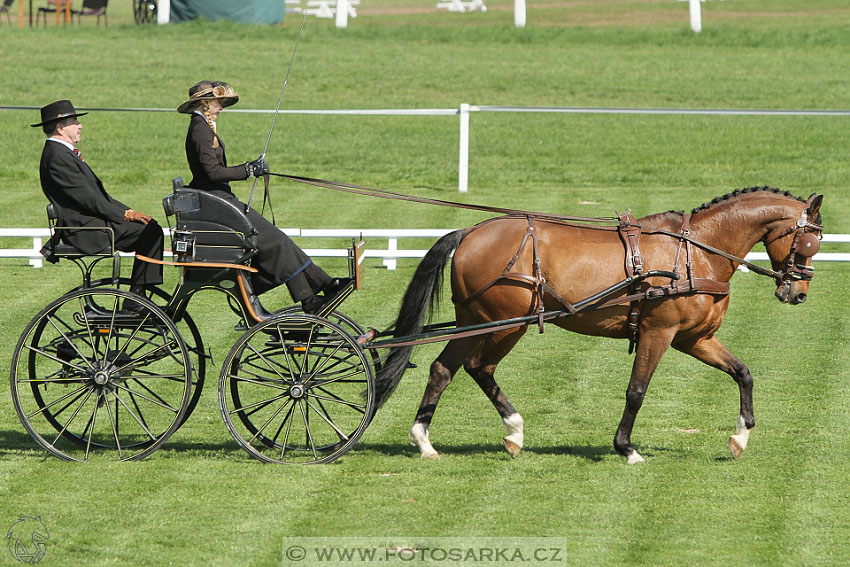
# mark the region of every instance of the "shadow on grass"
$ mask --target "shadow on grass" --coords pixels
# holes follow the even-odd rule
[[[153,454],[163,453],[176,455],[189,454],[214,458],[219,457],[232,459],[242,457],[249,461],[254,460],[234,442],[200,442],[168,441]],[[532,446],[523,448],[522,452],[543,456],[559,456],[576,457],[592,462],[598,462],[617,455],[611,446]],[[48,453],[40,448],[25,431],[0,430],[0,454],[22,453],[26,456],[41,458],[49,457]],[[362,452],[371,452],[386,456],[419,458],[417,449],[405,443],[358,443],[351,450],[353,457]],[[480,456],[502,456],[510,458],[504,448],[495,444],[456,444],[437,447],[441,455]],[[638,449],[642,455],[648,459],[663,455],[686,456],[688,452],[661,447]],[[732,461],[731,456],[715,458],[717,462]]]
[[[522,453],[529,453],[544,456],[548,455],[577,457],[594,462],[598,462],[608,457],[617,455],[611,446],[532,446],[523,448]],[[502,446],[494,444],[455,444],[451,445],[441,445],[436,448],[441,455],[481,455],[485,456],[494,455],[503,455],[510,460],[509,455]],[[379,454],[390,456],[397,456],[418,457],[418,450],[408,444],[390,444],[360,443],[354,446],[354,451],[372,451]],[[669,451],[666,449],[655,448],[646,452],[646,456],[651,456]]]

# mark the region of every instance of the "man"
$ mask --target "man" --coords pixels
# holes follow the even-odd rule
[[[39,172],[43,192],[58,211],[58,226],[75,227],[107,227],[113,230],[115,246],[120,251],[137,253],[158,260],[163,258],[163,233],[161,227],[150,216],[136,211],[113,198],[106,192],[101,181],[82,158],[76,146],[80,141],[83,125],[76,119],[88,113],[77,113],[70,100],[60,100],[41,108],[41,122],[31,127],[41,127],[48,137],[42,153]],[[92,255],[110,250],[110,236],[107,230],[62,230],[61,238],[66,243]],[[146,287],[162,283],[162,265],[135,260],[133,266],[130,291],[142,295]],[[128,302],[123,309],[140,309],[139,304]]]

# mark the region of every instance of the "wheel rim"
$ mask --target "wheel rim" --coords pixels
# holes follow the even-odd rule
[[[108,459],[127,460],[140,459],[157,449],[179,426],[185,416],[191,393],[191,367],[187,349],[174,323],[149,300],[118,290],[102,288],[74,291],[56,300],[43,309],[24,330],[13,355],[11,381],[13,405],[23,425],[34,439],[51,454],[65,460],[88,461],[95,453],[103,453]],[[126,300],[133,300],[148,311],[144,316],[124,316],[120,309]]]
[[[359,439],[374,413],[374,376],[370,360],[349,333],[338,324],[320,317],[299,313],[291,313],[278,316],[253,327],[233,346],[224,363],[219,384],[219,399],[223,417],[230,433],[239,444],[254,457],[266,462],[293,464],[327,463],[347,452]]]

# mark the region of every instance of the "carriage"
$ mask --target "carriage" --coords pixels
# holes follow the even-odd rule
[[[221,291],[242,322],[242,333],[222,363],[218,384],[219,409],[230,435],[252,456],[264,462],[292,464],[328,463],[342,456],[356,443],[409,366],[411,347],[421,343],[449,341],[431,367],[428,385],[409,437],[425,457],[437,457],[427,432],[440,395],[461,366],[470,373],[499,412],[507,433],[504,447],[515,457],[523,445],[522,420],[493,379],[496,366],[531,325],[550,322],[575,332],[628,339],[636,355],[614,448],[631,464],[643,460],[630,444],[631,429],[655,367],[669,346],[728,373],[740,387],[741,411],[729,446],[738,459],[753,427],[752,379],[747,368],[714,337],[728,305],[729,280],[740,264],[776,280],[779,301],[803,303],[812,277],[811,258],[819,247],[821,196],[813,194],[806,200],[762,186],[728,194],[688,214],[672,211],[635,220],[629,213],[612,218],[570,217],[518,211],[446,235],[429,250],[405,293],[396,323],[388,330],[365,329],[337,308],[361,283],[362,242],[353,242],[348,254],[349,282],[315,315],[291,306],[264,318],[252,309],[249,277],[257,233],[242,210],[210,193],[186,188],[178,177],[163,204],[171,229],[173,261],[159,261],[179,269],[179,283],[171,293],[155,287],[147,298],[129,292],[115,247],[93,257],[54,240],[54,256],[76,262],[82,273],[83,284],[48,304],[27,325],[13,352],[11,378],[13,406],[25,428],[40,446],[60,459],[86,461],[95,453],[123,460],[143,459],[160,447],[192,415],[203,388],[208,360],[202,337],[187,308],[192,297],[201,290]],[[445,263],[453,253],[452,285],[457,321],[425,325],[425,311],[439,287]],[[759,241],[765,244],[773,269],[756,265],[742,258]],[[103,260],[114,263],[111,278],[93,279],[93,268]],[[57,227],[47,207],[54,236],[70,227]]]
[[[65,460],[88,460],[95,448],[124,460],[142,459],[157,449],[192,415],[203,389],[209,358],[200,332],[188,309],[191,298],[201,290],[223,291],[232,310],[240,317],[243,331],[222,364],[218,392],[223,421],[238,444],[255,457],[265,462],[298,463],[330,462],[344,453],[359,439],[374,414],[374,373],[379,360],[373,352],[366,353],[357,340],[364,330],[336,307],[359,286],[362,243],[352,243],[348,256],[349,282],[317,315],[306,314],[293,305],[262,321],[249,302],[251,265],[256,232],[242,210],[211,193],[184,188],[179,178],[163,204],[169,220],[173,217],[172,240],[173,264],[181,273],[173,293],[155,287],[147,298],[129,292],[129,279],[120,277],[120,256],[113,247],[97,255],[88,255],[64,243],[53,243],[54,257],[75,262],[82,272],[82,285],[45,306],[29,323],[15,349],[12,362],[12,398],[17,414],[30,435],[51,454]],[[99,262],[112,262],[112,277],[94,280],[93,271]],[[62,232],[48,205],[52,233]]]

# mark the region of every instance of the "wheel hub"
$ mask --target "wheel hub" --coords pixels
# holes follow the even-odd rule
[[[304,386],[299,384],[296,384],[290,387],[289,394],[292,398],[298,399],[304,397],[306,392]]]
[[[104,385],[108,382],[110,377],[110,373],[104,370],[99,370],[94,373],[93,378],[94,382],[99,385]]]

